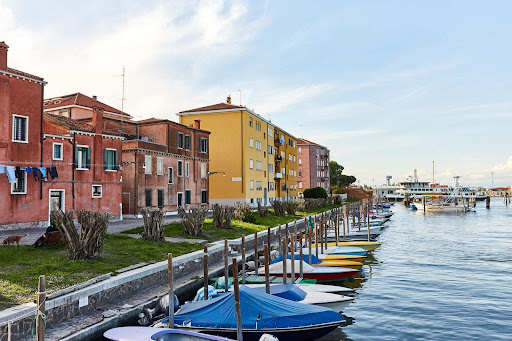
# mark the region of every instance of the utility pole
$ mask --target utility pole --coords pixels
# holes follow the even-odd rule
[[[123,65],[122,82],[122,96],[121,100],[122,104],[121,107],[122,109],[120,110],[124,112],[124,108],[125,94],[125,68]]]

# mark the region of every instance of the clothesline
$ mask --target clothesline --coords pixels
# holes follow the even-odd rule
[[[24,175],[22,172],[24,172],[27,174],[32,173],[35,181],[46,181],[49,179],[54,180],[52,179],[58,178],[58,172],[56,167],[27,167],[6,165],[0,164],[0,174],[6,174],[6,175],[10,184],[17,184],[19,179],[23,179]]]
[[[66,166],[75,165],[75,163],[74,162],[70,163],[64,163],[60,162],[56,164],[52,162],[38,162],[34,163],[34,162],[12,161],[0,161],[0,165],[19,166],[23,165],[23,167],[55,167]],[[86,166],[95,167],[103,167],[106,165],[102,164],[89,164]]]

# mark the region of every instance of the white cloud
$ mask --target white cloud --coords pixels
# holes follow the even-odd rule
[[[493,168],[494,171],[512,171],[512,156],[509,156],[509,157],[506,162],[502,163],[497,163]]]

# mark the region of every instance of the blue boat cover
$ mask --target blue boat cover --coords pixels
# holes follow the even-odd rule
[[[302,301],[306,297],[307,293],[296,285],[290,283],[287,284],[278,284],[270,286],[270,294],[276,296],[287,299],[293,301]],[[259,287],[253,289],[255,289],[266,293],[266,288],[263,286]]]
[[[312,261],[313,262],[309,263],[309,255],[303,255],[303,261],[311,265],[311,264],[315,265],[316,264],[320,264],[322,261],[314,255],[310,255],[312,256]],[[278,257],[269,264],[272,264],[283,261],[283,256],[281,255]],[[294,257],[295,260],[300,260],[300,254],[295,254]],[[286,258],[291,260],[291,254],[288,254]]]
[[[345,320],[342,316],[331,309],[312,305],[308,305],[292,301],[279,297],[245,286],[240,287],[240,300],[242,323],[244,329],[262,330],[280,328],[289,328],[330,323],[340,323]],[[184,305],[175,316],[175,324],[207,328],[236,328],[234,293],[230,292],[207,301],[191,302]]]

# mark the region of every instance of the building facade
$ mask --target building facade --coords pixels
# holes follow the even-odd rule
[[[70,120],[64,122],[52,116],[43,114],[44,82],[43,78],[7,67],[8,46],[4,42],[0,42],[0,186],[3,196],[0,200],[0,229],[43,227],[48,225],[50,213],[53,209],[74,210],[82,208],[98,210],[108,210],[115,216],[120,216],[121,181],[118,170],[107,171],[103,168],[107,164],[104,159],[105,154],[112,158],[116,151],[120,155],[121,145],[121,136],[103,131],[97,134],[94,126]],[[95,120],[99,128],[101,119],[100,114]],[[91,168],[99,163],[103,167]],[[106,152],[107,147],[113,151]],[[77,159],[78,154],[83,157]]]
[[[92,123],[92,109],[95,104],[99,103],[106,108],[104,113],[103,128],[115,132],[124,138],[122,145],[123,172],[122,183],[122,200],[123,214],[132,215],[138,215],[141,208],[148,207],[158,207],[167,212],[176,211],[178,207],[189,208],[193,206],[209,206],[209,132],[201,129],[199,122],[195,122],[190,126],[185,126],[168,120],[155,118],[144,120],[134,121],[130,115],[113,107],[98,101],[96,96],[90,97],[80,93],[75,94],[56,97],[46,100],[44,107],[45,112],[72,118],[84,123]]]
[[[199,122],[203,128],[210,132],[210,169],[214,173],[210,179],[210,204],[216,203],[232,205],[237,202],[246,202],[256,207],[258,203],[267,206],[274,200],[287,200],[297,198],[297,145],[296,138],[246,107],[233,105],[229,97],[226,102],[184,111],[178,113],[181,124],[188,126]]]
[[[297,139],[298,171],[298,186],[301,197],[304,189],[318,187],[324,188],[328,194],[330,191],[330,169],[329,165],[330,159],[330,151],[326,147],[302,138]]]

